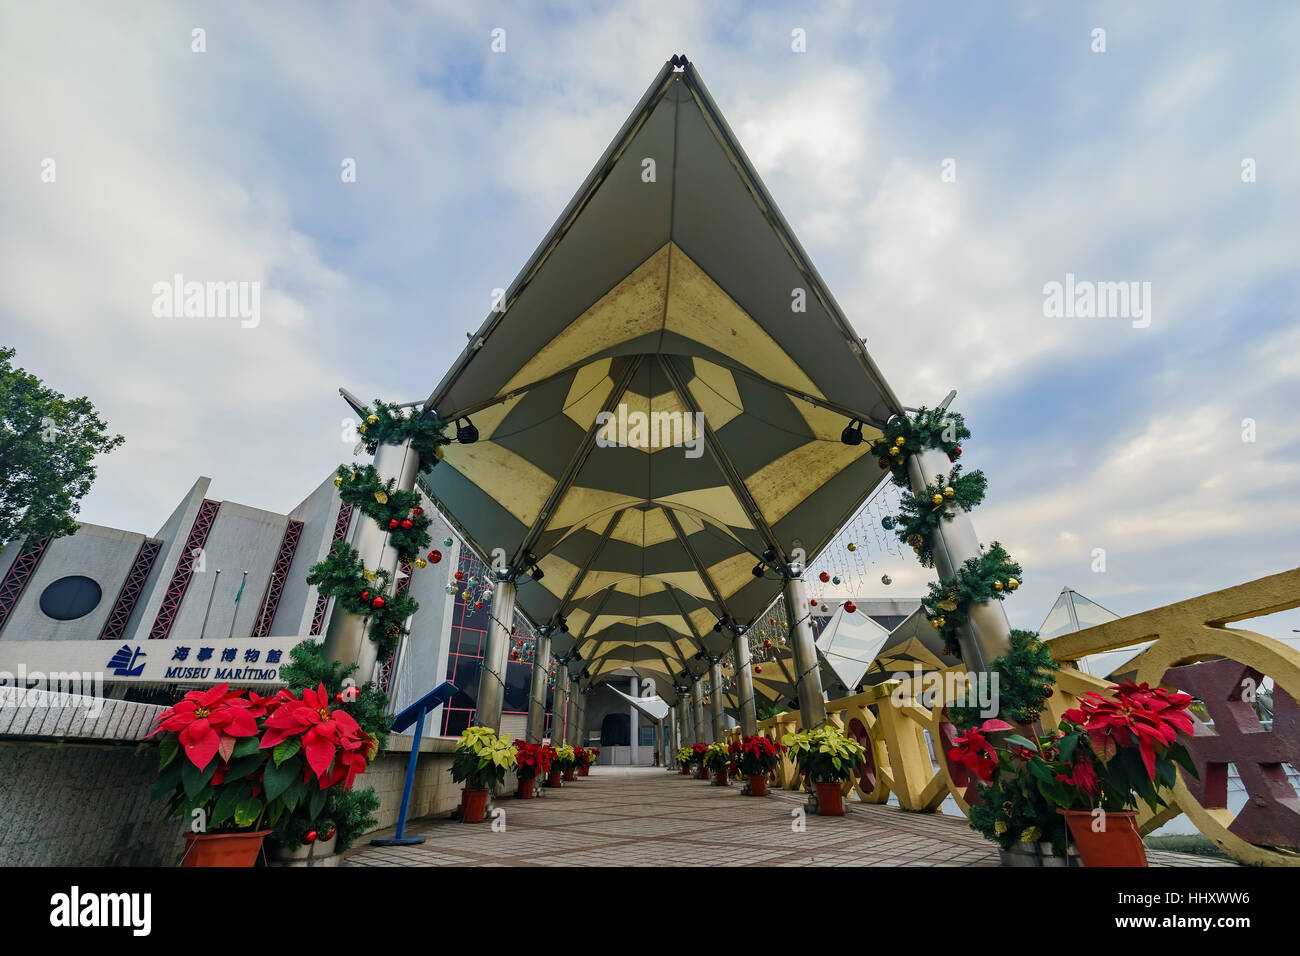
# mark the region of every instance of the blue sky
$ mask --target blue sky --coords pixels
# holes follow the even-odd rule
[[[153,532],[199,473],[213,476],[212,495],[287,511],[346,454],[337,388],[404,401],[425,398],[487,311],[492,288],[507,286],[668,56],[686,51],[850,319],[905,403],[935,403],[952,387],[974,433],[964,461],[989,473],[991,494],[975,520],[985,540],[1002,539],[1027,567],[1026,586],[1008,606],[1015,624],[1036,627],[1063,583],[1124,614],[1295,566],[1300,481],[1297,164],[1300,153],[1300,7],[1181,4],[818,4],[812,13],[778,3],[593,3],[139,4],[114,19],[103,4],[6,3],[0,11],[0,339],[19,348],[19,362],[63,391],[89,394],[128,443],[104,461],[81,517],[96,523]],[[225,320],[156,320],[150,311],[152,284],[174,275],[263,282],[262,323],[253,330]],[[1071,272],[1083,280],[1151,282],[1154,321],[1143,330],[1124,319],[1046,319],[1042,286]],[[924,572],[900,562],[891,593],[919,593]],[[357,159],[357,183],[339,181],[344,157]],[[43,159],[56,159],[57,182],[40,181]],[[206,30],[207,52],[191,52],[192,29]],[[1090,570],[1096,547],[1107,549],[1107,572]],[[505,53],[489,50],[496,27],[506,30]],[[1106,29],[1106,52],[1092,52],[1093,29]],[[806,53],[791,51],[793,29],[806,31]],[[1241,182],[1245,158],[1256,161],[1257,182]],[[1244,418],[1256,421],[1257,441],[1241,441]],[[946,158],[956,160],[956,182],[939,176]],[[1294,614],[1267,629],[1300,627]]]

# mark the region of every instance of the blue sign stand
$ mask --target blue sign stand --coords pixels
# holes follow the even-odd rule
[[[428,694],[405,709],[395,717],[391,729],[395,732],[402,732],[414,722],[415,727],[395,836],[385,839],[372,839],[370,844],[378,846],[407,846],[424,842],[424,837],[407,837],[405,833],[406,821],[424,726],[425,716],[431,710],[449,701],[458,690],[451,682],[443,682]]]

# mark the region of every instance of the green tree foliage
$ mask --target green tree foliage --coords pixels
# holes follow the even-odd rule
[[[125,440],[121,435],[111,435],[89,398],[70,398],[44,385],[40,379],[11,364],[15,350],[0,346],[0,543],[23,537],[62,536],[76,532],[80,499],[87,493],[96,475],[93,458],[111,451]]]

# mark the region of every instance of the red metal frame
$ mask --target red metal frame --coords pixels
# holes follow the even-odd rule
[[[262,637],[269,635],[271,627],[303,527],[303,522],[290,520],[283,536],[264,600],[251,636]]]
[[[331,545],[345,538],[349,527],[354,506],[348,503],[341,503],[337,517]],[[310,635],[321,635],[330,599],[328,595],[319,594],[311,625]]]
[[[2,629],[39,563],[52,537],[48,536],[37,542],[32,548],[22,551],[8,571],[0,585],[0,631]],[[25,549],[29,539],[25,539],[22,545]]]
[[[162,542],[154,539],[146,539],[138,551],[131,570],[121,589],[111,612],[99,637],[100,640],[117,640],[122,638],[132,613],[146,582],[153,565],[162,547]]]
[[[220,502],[203,499],[175,569],[150,633],[150,639],[167,639],[193,575],[195,559],[194,552],[202,548],[218,513]]]

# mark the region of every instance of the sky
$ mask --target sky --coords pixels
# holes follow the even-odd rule
[[[1300,5],[1158,3],[846,3],[637,2],[621,3],[8,3],[0,14],[0,342],[18,348],[17,363],[65,393],[89,395],[127,444],[103,459],[81,519],[153,534],[199,474],[213,477],[210,496],[287,512],[351,452],[339,386],[365,399],[424,400],[488,312],[493,289],[508,286],[669,55],[687,53],[805,248],[895,391],[907,405],[936,404],[951,388],[972,432],[962,464],[986,471],[990,493],[974,519],[983,540],[1000,540],[1026,568],[1024,586],[1006,606],[1014,626],[1036,627],[1066,584],[1122,615],[1295,567],[1300,516],[1300,57]],[[260,322],[155,316],[155,284],[184,277],[261,283]],[[1044,288],[1069,276],[1088,282],[1133,282],[1150,291],[1147,318],[1048,315]],[[858,594],[918,596],[928,573],[902,560]],[[1286,612],[1259,629],[1294,639],[1300,612]]]

